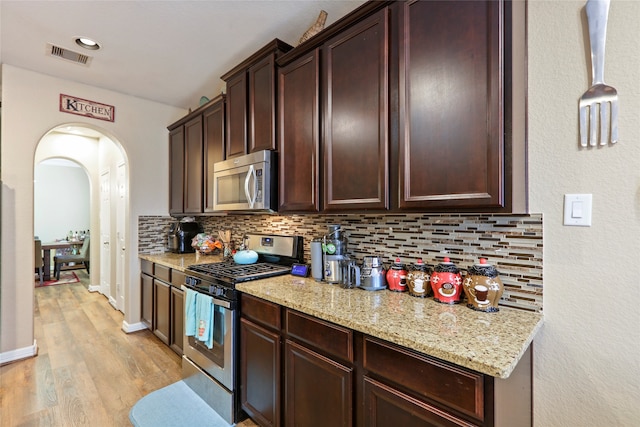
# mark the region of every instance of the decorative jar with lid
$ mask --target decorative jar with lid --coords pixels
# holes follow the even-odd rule
[[[462,282],[462,278],[459,269],[451,262],[450,258],[445,257],[442,263],[438,264],[431,275],[430,279],[430,283],[434,296],[434,300],[441,303],[454,304],[459,303],[463,295]]]
[[[464,291],[467,298],[467,306],[475,310],[487,312],[499,312],[498,303],[504,291],[504,287],[497,270],[494,266],[488,264],[486,258],[480,258],[479,263],[472,266],[468,271],[463,283]]]
[[[399,292],[407,292],[407,272],[405,266],[401,262],[400,258],[396,258],[394,264],[392,264],[388,270],[386,275],[386,279],[388,286],[389,290]]]
[[[427,297],[430,289],[429,282],[429,276],[428,267],[424,264],[422,259],[420,257],[411,267],[407,275],[407,285],[409,290],[409,294],[416,297]]]

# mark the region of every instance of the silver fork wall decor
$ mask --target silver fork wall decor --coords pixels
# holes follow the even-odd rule
[[[592,71],[592,85],[582,96],[579,101],[580,143],[582,147],[612,144],[618,142],[618,97],[616,89],[604,83],[605,48],[607,24],[610,0],[587,0],[586,9],[589,33]]]

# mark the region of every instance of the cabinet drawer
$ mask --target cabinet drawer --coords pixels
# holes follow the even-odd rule
[[[482,374],[455,366],[423,355],[416,354],[404,348],[368,337],[364,337],[364,353],[363,367],[368,371],[397,384],[401,387],[411,390],[417,395],[443,404],[448,407],[481,421],[485,419],[485,398],[484,393],[485,381],[492,381]]]
[[[181,286],[185,284],[185,277],[186,277],[185,273],[175,269],[172,269],[171,274],[171,284],[176,287],[180,288]]]
[[[242,317],[247,318],[259,324],[279,331],[281,328],[281,323],[280,306],[271,302],[256,298],[246,294],[242,294],[241,299],[241,309]]]
[[[170,283],[171,281],[171,268],[162,265],[156,264],[155,265],[155,272],[154,276],[159,279],[165,282]]]
[[[150,261],[142,259],[141,262],[141,269],[142,273],[144,273],[150,276],[154,276],[154,263]]]
[[[353,333],[352,331],[292,310],[286,310],[286,331],[288,336],[313,346],[322,351],[346,361],[353,362]]]

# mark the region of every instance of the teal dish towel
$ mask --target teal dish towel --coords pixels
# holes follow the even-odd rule
[[[185,336],[196,336],[196,301],[198,293],[184,286],[180,287],[184,290],[185,294]]]
[[[213,342],[214,316],[213,301],[212,297],[204,294],[198,293],[196,300],[196,314],[197,340],[204,342],[209,349],[213,349]]]

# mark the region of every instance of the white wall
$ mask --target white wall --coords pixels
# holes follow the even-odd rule
[[[35,188],[34,225],[34,232],[44,243],[66,238],[69,232],[90,230],[90,189],[88,176],[84,169],[78,166],[51,165],[45,162],[37,165],[35,169],[34,184]]]
[[[580,149],[578,142],[578,99],[590,84],[590,62],[585,49],[584,1],[534,1],[529,2],[529,162],[531,211],[544,213],[544,303],[545,325],[535,340],[534,418],[536,426],[633,426],[640,421],[640,311],[637,306],[640,281],[637,268],[640,257],[640,27],[640,2],[615,0],[611,2],[607,39],[605,81],[616,87],[620,96],[619,141],[615,146]],[[563,195],[567,193],[593,193],[593,225],[587,228],[562,226]]]
[[[114,140],[122,143],[129,162],[130,209],[129,220],[132,224],[128,245],[130,270],[125,289],[126,298],[125,319],[126,324],[138,323],[140,318],[139,263],[137,256],[137,216],[142,215],[166,215],[168,207],[168,155],[166,126],[187,114],[184,110],[105,90],[50,77],[4,64],[2,68],[1,164],[2,190],[1,288],[0,353],[5,354],[33,351],[33,260],[31,239],[21,239],[17,237],[33,235],[33,185],[34,157],[36,145],[47,132],[59,125],[69,123],[86,125],[100,131]],[[116,119],[114,123],[58,112],[60,93],[67,94],[115,106]]]

